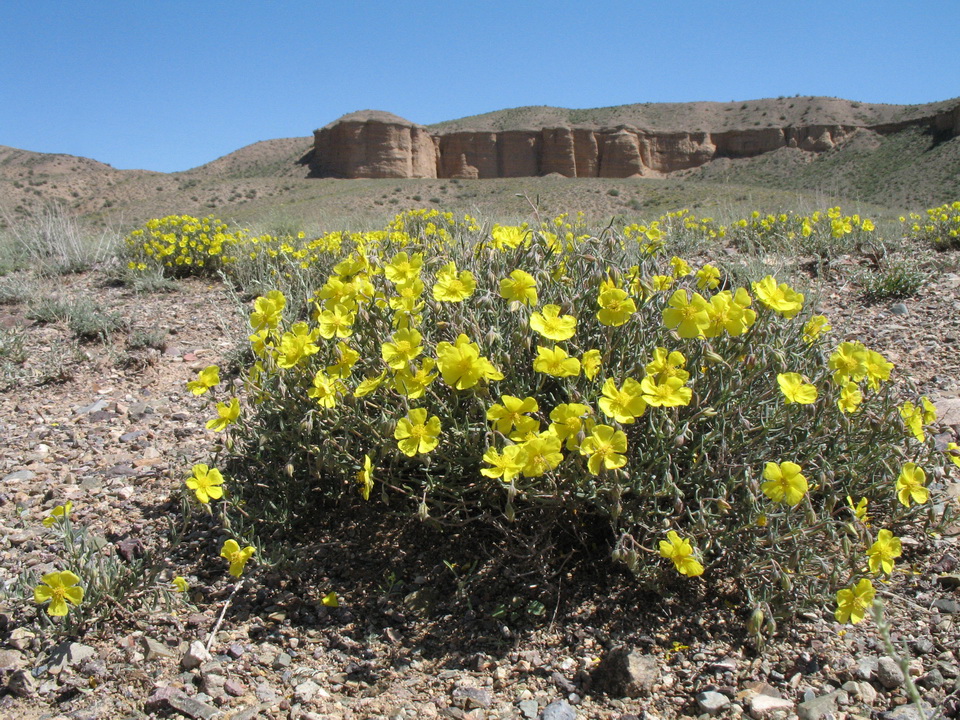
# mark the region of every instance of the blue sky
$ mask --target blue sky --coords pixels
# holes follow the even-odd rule
[[[186,170],[258,140],[304,135],[350,111],[383,109],[423,124],[527,104],[587,108],[642,102],[733,101],[800,94],[833,96],[866,102],[913,104],[960,97],[960,68],[956,48],[960,1],[748,1],[744,0],[567,2],[484,1],[402,2],[348,2],[164,0],[160,2],[6,0],[0,7],[0,145],[90,157],[123,169]]]

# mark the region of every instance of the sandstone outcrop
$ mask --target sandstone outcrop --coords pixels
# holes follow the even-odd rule
[[[623,178],[649,175],[658,176],[703,165],[717,158],[750,158],[782,148],[794,148],[809,152],[825,152],[839,145],[859,130],[866,129],[882,135],[916,124],[940,136],[960,136],[960,104],[927,116],[871,125],[812,123],[731,129],[684,131],[652,130],[627,124],[604,127],[551,126],[481,130],[455,129],[434,132],[392,114],[374,111],[354,112],[316,131],[311,169],[313,176],[343,178],[456,178],[473,179],[536,176],[555,174],[571,177]]]

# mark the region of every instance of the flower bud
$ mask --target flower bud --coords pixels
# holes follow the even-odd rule
[[[747,630],[749,634],[755,636],[759,635],[764,623],[764,614],[761,608],[757,607],[752,612],[747,622]]]
[[[286,473],[289,477],[293,477],[294,475],[294,467],[292,463],[288,463],[285,467],[285,471]]]
[[[429,517],[429,510],[427,505],[425,502],[421,502],[418,508],[418,519],[422,522],[426,521]]]

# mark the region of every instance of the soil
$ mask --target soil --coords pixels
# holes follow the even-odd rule
[[[172,291],[141,294],[106,283],[105,272],[33,280],[44,294],[92,297],[127,320],[127,328],[104,341],[78,343],[66,326],[30,322],[23,304],[0,305],[0,326],[23,329],[27,358],[0,396],[0,586],[10,591],[23,571],[49,572],[57,562],[52,534],[40,524],[52,508],[70,500],[74,523],[105,539],[121,558],[153,553],[167,574],[188,578],[188,602],[148,612],[134,598],[114,604],[80,636],[58,636],[38,624],[43,610],[15,595],[0,602],[0,715],[11,718],[120,718],[152,716],[250,718],[660,718],[705,715],[793,718],[908,716],[906,688],[880,657],[886,656],[873,621],[841,627],[828,607],[781,625],[761,648],[744,630],[744,611],[700,586],[663,596],[646,593],[618,565],[583,561],[573,543],[541,536],[532,518],[528,543],[510,546],[490,527],[471,526],[443,531],[369,509],[320,517],[293,557],[272,567],[251,562],[241,583],[226,574],[218,554],[224,535],[212,520],[195,513],[178,545],[170,544],[170,527],[182,528],[181,487],[192,464],[210,459],[209,405],[185,390],[185,383],[206,365],[224,362],[245,328],[235,301],[221,284],[195,279],[177,281]],[[893,360],[902,380],[910,379],[936,401],[960,397],[960,277],[950,257],[916,297],[867,305],[843,268],[863,261],[845,258],[824,285],[821,301],[838,337],[858,337]],[[939,537],[905,536],[904,570],[880,589],[894,635],[926,700],[957,718],[960,648],[956,534]],[[638,698],[617,687],[605,660],[616,645],[635,650],[653,663]],[[167,333],[163,349],[132,347],[147,330]],[[59,668],[49,660],[61,642],[77,642]],[[957,439],[960,426],[944,426],[942,440]],[[331,591],[338,595],[338,608],[322,602]],[[208,645],[212,658],[190,644]],[[815,701],[830,707],[818,716]]]

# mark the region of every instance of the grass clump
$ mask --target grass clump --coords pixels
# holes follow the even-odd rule
[[[29,318],[41,323],[64,323],[78,340],[98,340],[106,342],[112,333],[126,327],[126,320],[119,313],[101,310],[98,304],[91,298],[83,297],[70,299],[54,297],[38,297],[31,302],[27,314]]]
[[[308,530],[318,512],[343,512],[360,501],[441,525],[499,518],[508,532],[531,521],[556,533],[591,534],[586,553],[620,560],[649,588],[672,593],[677,580],[706,584],[770,618],[825,602],[836,589],[881,576],[888,566],[863,571],[877,532],[937,523],[925,483],[944,474],[945,458],[923,431],[933,420],[925,399],[899,404],[889,382],[892,364],[858,342],[830,343],[828,319],[812,314],[803,295],[771,276],[739,288],[710,264],[697,268],[661,252],[668,239],[646,230],[606,228],[595,235],[560,218],[536,228],[495,226],[489,233],[467,222],[444,230],[416,215],[400,215],[386,232],[353,234],[305,264],[305,276],[322,278],[307,298],[290,298],[277,289],[256,298],[249,318],[252,361],[240,371],[246,397],[228,394],[214,366],[203,371],[189,388],[217,402],[207,427],[226,437],[218,452],[228,523],[262,539],[289,544]]]
[[[857,274],[855,278],[861,289],[861,295],[867,302],[881,302],[886,300],[901,299],[915,296],[928,279],[930,275],[923,271],[915,260],[906,259],[892,260],[883,259],[878,270],[865,270]]]

